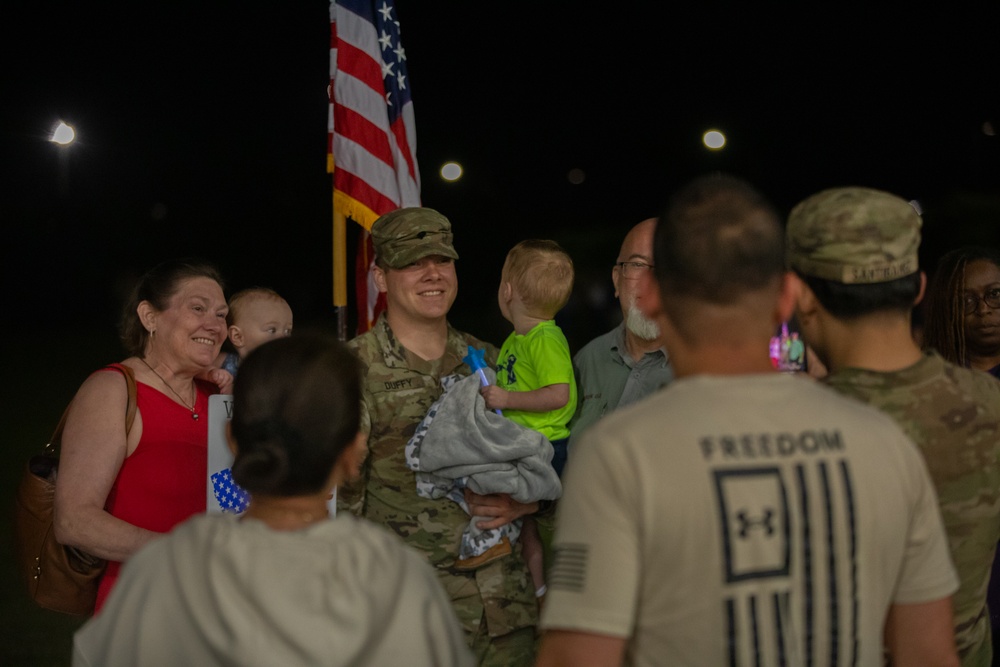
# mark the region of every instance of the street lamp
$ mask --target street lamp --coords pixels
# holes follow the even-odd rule
[[[50,141],[66,147],[74,141],[76,135],[74,128],[61,120],[54,129],[50,138]]]

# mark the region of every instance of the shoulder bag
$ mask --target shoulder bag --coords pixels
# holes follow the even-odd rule
[[[56,541],[53,528],[54,500],[60,446],[63,429],[69,409],[68,405],[42,453],[30,458],[22,475],[15,498],[14,531],[15,563],[31,598],[43,608],[62,613],[76,615],[88,615],[93,614],[99,581],[106,567],[106,561],[75,548],[62,545]],[[128,389],[126,412],[126,436],[130,430],[136,413],[136,385],[132,369],[120,363],[108,367],[120,371],[125,377]]]

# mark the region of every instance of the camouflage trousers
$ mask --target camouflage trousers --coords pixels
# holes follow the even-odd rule
[[[479,667],[530,667],[534,665],[538,644],[535,627],[527,627],[519,629],[498,637],[491,638],[486,630],[485,616],[479,630],[475,633],[467,633],[467,639]]]

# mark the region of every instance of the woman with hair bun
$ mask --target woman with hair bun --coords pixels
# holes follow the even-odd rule
[[[84,625],[74,637],[74,665],[401,665],[471,665],[472,659],[448,598],[429,565],[384,528],[348,515],[328,518],[328,502],[336,485],[354,478],[366,453],[365,438],[360,432],[360,367],[356,358],[337,339],[317,334],[304,334],[263,343],[243,361],[233,389],[233,413],[227,436],[235,457],[232,469],[233,479],[251,495],[250,505],[241,515],[223,514],[203,515],[189,520],[164,539],[153,541],[130,560],[101,614]]]

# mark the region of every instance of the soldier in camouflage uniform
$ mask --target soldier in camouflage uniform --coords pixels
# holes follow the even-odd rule
[[[417,495],[415,473],[406,466],[405,445],[433,403],[443,394],[441,379],[450,375],[468,376],[472,371],[463,361],[469,346],[483,350],[490,366],[495,365],[498,348],[452,328],[446,318],[456,295],[455,253],[449,220],[436,211],[424,208],[405,208],[384,215],[372,225],[372,238],[376,253],[375,284],[386,294],[387,308],[372,330],[348,342],[362,362],[364,370],[362,427],[368,434],[369,453],[358,483],[338,490],[338,506],[394,530],[405,543],[423,553],[437,572],[481,665],[532,665],[534,658],[537,605],[530,577],[518,546],[512,554],[473,571],[454,570],[460,538],[470,516],[456,503],[446,498],[434,500]],[[537,511],[539,503],[521,504],[504,495],[480,496],[466,491],[471,513],[496,519],[479,524],[487,529]]]
[[[804,282],[796,310],[805,339],[831,371],[823,381],[837,390],[878,407],[894,418],[922,451],[938,495],[952,558],[960,578],[960,587],[953,597],[956,644],[964,666],[990,666],[992,654],[989,616],[986,601],[991,566],[1000,534],[1000,384],[988,374],[952,365],[933,351],[922,352],[911,335],[911,311],[922,296],[926,280],[918,265],[921,218],[906,201],[885,192],[861,188],[837,188],[815,194],[792,209],[787,228],[789,265]]]

